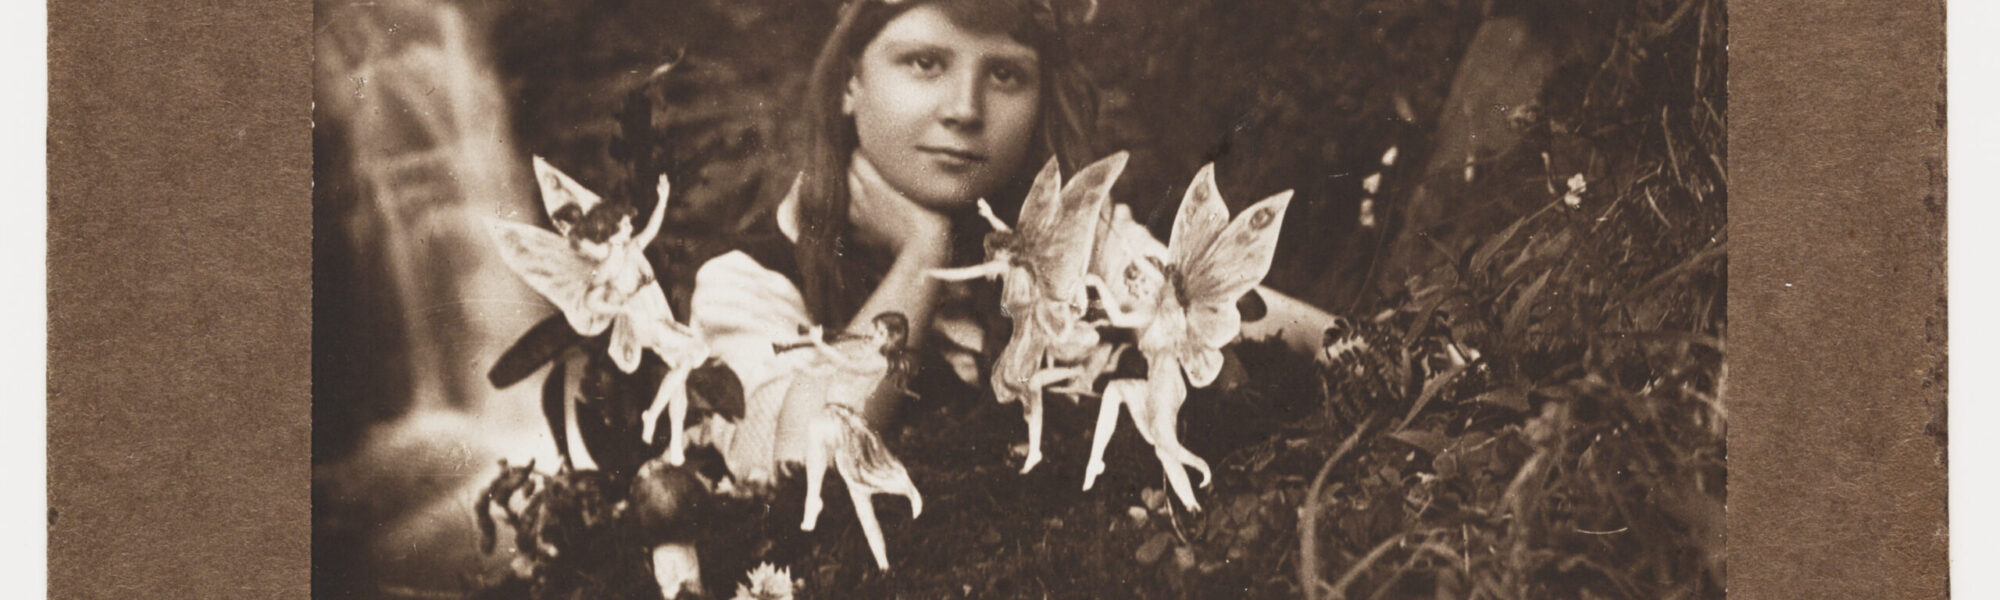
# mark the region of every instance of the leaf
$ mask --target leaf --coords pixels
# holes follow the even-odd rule
[[[1441,375],[1432,379],[1425,383],[1424,388],[1400,424],[1397,428],[1407,427],[1430,401],[1442,390],[1448,387],[1448,383],[1454,380],[1466,369],[1466,365],[1455,365]]]
[[[1134,557],[1137,562],[1144,565],[1151,565],[1158,561],[1172,543],[1174,538],[1172,533],[1163,531],[1156,534],[1139,548],[1137,550]]]
[[[1492,237],[1473,254],[1466,270],[1471,273],[1483,273],[1499,249],[1508,241],[1532,218],[1540,214],[1540,211],[1521,217],[1508,227]]]
[[[1491,404],[1509,409],[1518,412],[1526,412],[1530,410],[1528,394],[1525,389],[1518,387],[1509,387],[1485,392],[1471,399],[1472,402]]]
[[[1574,237],[1570,230],[1564,229],[1553,234],[1536,239],[1511,262],[1501,270],[1500,278],[1504,280],[1509,278],[1524,265],[1554,260],[1563,256],[1569,251]]]
[[[566,465],[572,463],[567,442],[567,424],[564,410],[566,379],[566,364],[559,362],[553,366],[542,387],[542,409],[559,453]],[[567,330],[567,325],[558,314],[554,319]]]
[[[688,377],[686,386],[691,405],[704,407],[715,415],[733,420],[741,420],[745,414],[745,401],[742,383],[734,371],[726,365],[718,361],[694,369]]]
[[[1444,435],[1434,431],[1424,430],[1403,430],[1392,433],[1387,437],[1413,447],[1427,454],[1435,456],[1444,448],[1448,441]]]
[[[1509,339],[1517,338],[1525,329],[1528,318],[1535,302],[1552,274],[1552,270],[1545,272],[1522,290],[1509,311],[1503,324],[1503,335]]]
[[[527,377],[565,350],[581,342],[585,339],[575,333],[561,313],[549,317],[532,327],[497,359],[487,374],[489,381],[497,388],[507,388]]]
[[[1223,357],[1223,363],[1214,383],[1215,389],[1224,393],[1232,392],[1243,385],[1249,382],[1249,376],[1236,352],[1234,345],[1220,350]]]

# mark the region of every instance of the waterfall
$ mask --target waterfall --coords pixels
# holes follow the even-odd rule
[[[429,590],[457,590],[459,575],[505,565],[506,558],[478,555],[471,503],[495,470],[497,458],[553,466],[558,459],[540,413],[535,381],[495,391],[483,373],[516,336],[553,311],[502,264],[490,246],[485,219],[493,217],[525,221],[540,211],[525,158],[513,148],[504,98],[477,26],[456,4],[426,0],[323,0],[318,8],[315,101],[344,138],[345,156],[316,158],[342,160],[352,169],[324,177],[348,177],[355,203],[337,226],[348,245],[375,258],[361,279],[386,291],[395,315],[382,315],[382,323],[399,323],[407,398],[381,399],[385,405],[403,407],[399,418],[370,427],[349,457],[315,467],[315,499],[358,506],[352,546],[338,549],[371,579],[370,593],[421,597]]]

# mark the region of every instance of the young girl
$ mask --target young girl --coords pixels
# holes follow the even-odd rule
[[[1085,79],[1063,44],[1061,18],[1038,0],[858,0],[846,6],[814,65],[808,84],[808,137],[798,180],[773,214],[737,240],[732,251],[705,263],[698,272],[689,308],[691,323],[716,342],[716,354],[738,374],[747,393],[779,373],[769,367],[768,335],[798,336],[795,325],[817,325],[832,331],[864,332],[878,315],[895,311],[908,319],[913,347],[926,346],[943,289],[926,271],[978,260],[977,245],[984,226],[974,215],[975,202],[984,197],[1009,217],[1038,167],[1052,155],[1069,169],[1095,158],[1087,138],[1094,107]],[[870,396],[860,411],[874,425],[884,423],[903,394],[883,388]],[[791,325],[773,316],[795,310],[809,322]],[[749,406],[744,425],[758,424],[760,407]],[[741,453],[724,451],[734,464]]]

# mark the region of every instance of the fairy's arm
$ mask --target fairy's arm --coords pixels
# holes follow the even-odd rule
[[[808,337],[808,342],[826,358],[836,361],[840,361],[845,358],[838,349],[825,341],[823,333],[820,327],[814,326]]]
[[[1007,265],[1005,261],[999,260],[994,260],[979,264],[956,268],[930,269],[926,272],[930,278],[948,281],[965,281],[982,278],[995,278],[1005,273]]]
[[[1011,232],[1012,228],[998,218],[984,198],[977,200],[977,206],[979,215],[988,222],[991,227],[996,231],[1005,232]]]
[[[1098,276],[1094,274],[1088,274],[1085,278],[1085,285],[1097,292],[1101,305],[1105,311],[1107,319],[1113,326],[1126,329],[1137,329],[1143,327],[1150,319],[1150,315],[1144,309],[1126,312],[1122,305],[1106,286],[1105,282]]]

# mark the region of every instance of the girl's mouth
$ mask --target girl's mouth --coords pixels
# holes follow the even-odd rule
[[[985,162],[988,158],[983,154],[954,148],[935,146],[918,146],[919,150],[934,157],[948,165],[964,166],[968,167]]]

